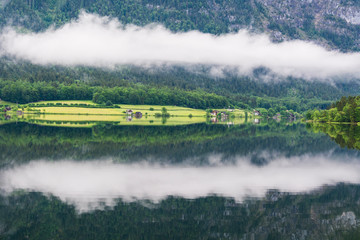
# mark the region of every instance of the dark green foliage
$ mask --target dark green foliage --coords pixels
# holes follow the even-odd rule
[[[4,95],[6,100],[22,103],[40,100],[93,99],[98,103],[105,103],[109,100],[113,103],[125,103],[140,104],[145,102],[153,104],[169,104],[181,106],[194,106],[202,108],[211,107],[227,107],[231,105],[235,107],[248,109],[253,108],[272,108],[278,113],[281,106],[299,112],[315,108],[325,109],[334,100],[344,95],[359,94],[359,87],[356,82],[352,82],[333,85],[317,82],[309,82],[304,80],[293,78],[282,79],[276,82],[264,82],[255,78],[247,77],[240,77],[228,72],[224,78],[215,78],[205,74],[194,74],[181,67],[170,68],[165,71],[158,69],[151,72],[145,69],[133,67],[124,67],[115,71],[110,71],[94,68],[86,68],[82,67],[74,68],[52,67],[44,67],[23,63],[17,65],[0,61],[0,87],[1,91],[5,88]],[[206,97],[195,102],[192,100],[199,96]],[[115,90],[124,95],[114,95]],[[150,95],[153,94],[157,94],[156,98]],[[193,102],[191,105],[183,102]],[[60,95],[59,89],[63,89]],[[173,95],[174,99],[168,99]]]
[[[116,87],[112,88],[96,87],[94,88],[94,92],[92,100],[96,103],[103,103],[107,101],[118,104],[138,104],[161,105],[170,105],[185,106],[193,108],[199,108],[203,109],[211,107],[217,108],[221,108],[229,105],[229,101],[225,97],[214,94],[207,93],[199,90],[191,91],[185,91],[180,89],[158,88],[149,87],[142,85],[137,85],[134,87]]]
[[[109,158],[121,161],[141,161],[151,156],[156,161],[183,161],[196,156],[205,156],[213,152],[224,153],[228,156],[248,155],[274,149],[287,155],[301,155],[305,152],[315,153],[334,148],[335,144],[330,141],[327,136],[312,133],[307,131],[302,124],[277,123],[272,120],[262,125],[255,125],[251,123],[230,128],[221,125],[205,124],[197,124],[185,126],[165,126],[161,127],[151,126],[114,126],[110,123],[106,124],[99,123],[91,128],[78,128],[48,127],[20,122],[11,124],[0,125],[0,151],[0,165],[5,165],[10,163],[40,159],[76,159],[80,160],[89,159]],[[196,158],[199,164],[203,160]]]
[[[33,31],[42,31],[53,25],[59,27],[77,17],[82,9],[88,12],[116,18],[123,24],[133,24],[142,26],[152,23],[160,23],[173,32],[196,30],[207,33],[218,34],[226,33],[249,27],[262,31],[274,30],[279,32],[291,39],[299,39],[325,41],[330,45],[343,51],[358,51],[357,37],[360,33],[360,27],[346,22],[341,18],[332,15],[324,16],[331,26],[327,28],[315,26],[315,16],[306,11],[306,7],[312,7],[317,6],[310,3],[302,5],[303,9],[300,15],[295,22],[282,21],[269,14],[272,9],[257,1],[228,1],[224,0],[210,1],[200,0],[196,1],[192,0],[181,1],[173,0],[105,0],[101,1],[89,0],[11,0],[6,6],[0,9],[0,27],[9,24],[24,27]],[[346,6],[359,5],[359,0],[341,0],[341,4]]]
[[[131,1],[117,0],[113,1],[109,0],[98,1],[92,0],[44,0],[40,1],[32,0],[27,1],[17,0],[13,0],[8,3],[0,14],[0,24],[4,25],[8,20],[12,19],[13,23],[25,26],[27,28],[37,31],[43,30],[53,24],[60,26],[72,19],[77,17],[81,9],[104,16],[110,16],[119,19],[122,23],[127,24],[145,25],[151,23],[157,22],[163,24],[172,31],[185,31],[197,29],[201,31],[216,34],[229,32],[229,25],[235,25],[246,26],[250,24],[252,18],[261,16],[261,12],[256,10],[249,1],[232,1],[218,0],[215,4],[225,10],[220,13],[213,8],[213,3],[202,1],[174,1],[152,0]],[[231,20],[228,16],[228,11],[238,16],[235,21]],[[24,20],[24,16],[28,16],[28,19]]]
[[[53,84],[45,82],[38,82],[32,83],[24,81],[0,81],[0,98],[7,101],[23,104],[24,103],[49,100],[92,100],[96,103],[103,104],[108,107],[113,105],[113,103],[120,104],[142,104],[165,105],[171,105],[186,106],[194,108],[203,108],[214,107],[219,108],[230,105],[228,100],[224,97],[202,91],[186,91],[178,89],[162,88],[155,88],[142,85],[135,85],[132,87],[117,87],[111,88],[98,86],[94,87],[84,84],[73,84],[69,85],[63,84]]]
[[[355,123],[360,122],[360,96],[354,97],[353,95],[348,97],[343,97],[335,103],[331,104],[330,108],[326,110],[319,111],[317,110],[309,111],[305,114],[307,119],[319,122],[348,122]]]
[[[355,149],[360,150],[360,126],[352,125],[331,124],[321,123],[315,123],[317,124],[312,124],[311,127],[314,132],[318,132],[320,131],[325,133],[342,148],[346,147],[350,149]]]

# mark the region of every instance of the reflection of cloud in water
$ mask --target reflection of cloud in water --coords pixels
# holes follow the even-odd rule
[[[97,162],[75,162],[69,161],[51,162],[39,161],[1,171],[0,177],[1,189],[8,193],[18,189],[25,189],[31,191],[37,191],[57,196],[64,201],[75,205],[79,211],[88,211],[99,207],[104,203],[108,206],[113,205],[115,199],[120,198],[126,201],[148,199],[154,201],[158,201],[171,195],[189,198],[194,198],[206,196],[213,194],[234,198],[238,201],[242,201],[246,197],[263,197],[268,189],[276,189],[286,192],[303,192],[313,190],[324,185],[330,185],[339,182],[360,183],[360,162],[355,159],[346,161],[331,160],[323,155],[286,158],[281,157],[262,167],[251,164],[249,159],[239,158],[235,165],[217,165],[196,167],[192,166],[164,166],[144,164],[115,164],[109,161]]]

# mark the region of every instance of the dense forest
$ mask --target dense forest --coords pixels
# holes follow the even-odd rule
[[[239,76],[230,73],[226,76],[219,78],[210,76],[205,73],[192,73],[181,67],[176,67],[164,70],[158,69],[151,70],[133,67],[123,67],[114,71],[96,68],[79,67],[75,68],[38,66],[26,63],[16,65],[3,60],[0,65],[0,98],[14,103],[25,103],[43,100],[90,100],[94,99],[98,103],[105,102],[109,100],[115,103],[128,103],[167,104],[200,108],[232,106],[242,108],[274,108],[277,113],[284,107],[299,112],[314,108],[325,109],[334,100],[344,95],[357,94],[360,86],[355,82],[331,84],[314,81],[308,81],[292,78],[285,78],[266,82],[259,77]],[[128,90],[120,93],[119,89]],[[117,91],[120,95],[111,94]]]
[[[274,109],[277,113],[283,108],[300,112],[310,109],[325,109],[335,100],[342,96],[357,95],[360,89],[357,79],[343,81],[343,79],[320,81],[310,81],[298,78],[275,76],[267,69],[256,69],[249,76],[241,76],[231,71],[224,71],[224,76],[211,76],[209,67],[204,66],[180,67],[159,67],[150,69],[131,66],[122,66],[112,70],[80,66],[76,67],[40,66],[3,57],[0,60],[0,98],[14,103],[25,103],[42,100],[75,99],[93,100],[98,103],[110,101],[114,103],[151,104],[167,104],[200,108],[235,107],[251,109],[256,108]],[[102,1],[88,0],[14,0],[2,2],[0,9],[0,28],[10,25],[23,32],[33,31],[37,32],[46,30],[50,27],[60,27],[71,20],[77,18],[82,9],[88,12],[116,18],[123,24],[133,24],[143,26],[150,23],[160,23],[172,31],[176,32],[194,30],[217,35],[236,31],[240,29],[247,29],[254,32],[279,32],[290,39],[297,39],[314,40],[344,51],[356,50],[356,42],[353,36],[360,33],[360,28],[334,16],[326,16],[325,20],[337,27],[346,29],[345,35],[329,28],[316,27],[314,17],[310,14],[302,16],[291,25],[278,21],[271,15],[272,11],[264,1],[227,1],[221,0],[213,1],[143,0],[139,1],[109,0]],[[350,1],[341,1],[341,6],[356,5]]]
[[[360,96],[351,96],[347,97],[343,97],[338,101],[336,103],[332,103],[327,110],[320,110],[320,111],[316,109],[312,111],[308,111],[306,114],[306,118],[313,121],[318,122],[328,122],[351,123],[356,123],[360,122]]]
[[[61,84],[53,84],[45,82],[40,82],[32,83],[21,81],[10,82],[8,81],[0,81],[1,99],[21,104],[43,100],[91,100],[96,103],[103,104],[107,103],[114,104],[139,104],[172,105],[184,106],[203,109],[212,107],[216,108],[229,107],[229,101],[224,97],[202,91],[187,91],[179,89],[159,88],[144,86],[139,84],[132,87],[116,87],[112,88],[96,86],[95,88],[85,84],[73,84],[69,85]]]
[[[0,27],[8,24],[19,26],[35,31],[41,31],[53,25],[58,27],[77,17],[81,9],[104,16],[114,17],[124,24],[145,25],[151,23],[161,23],[167,28],[175,32],[182,31],[197,30],[208,33],[217,34],[232,32],[246,28],[256,32],[276,32],[281,34],[284,38],[295,39],[314,40],[318,42],[326,42],[326,44],[344,51],[359,50],[357,37],[360,33],[359,25],[348,23],[331,9],[324,14],[321,20],[316,14],[327,7],[320,4],[315,1],[300,1],[291,5],[283,4],[281,9],[269,5],[267,0],[248,1],[244,0],[236,1],[219,0],[213,1],[197,0],[142,0],[138,1],[132,0],[105,0],[101,1],[91,0],[13,0],[4,2],[4,6],[0,8]],[[339,0],[337,6],[350,7],[348,6],[359,7],[358,1],[350,0]],[[284,14],[285,19],[278,18],[279,14]]]

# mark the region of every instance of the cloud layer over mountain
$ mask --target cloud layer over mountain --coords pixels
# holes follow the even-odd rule
[[[117,65],[133,64],[139,66],[166,65],[210,65],[219,68],[224,66],[234,68],[241,74],[249,74],[254,68],[263,67],[271,69],[275,73],[286,76],[290,75],[299,77],[314,78],[323,78],[339,76],[353,76],[360,77],[360,53],[342,53],[335,51],[329,51],[312,43],[300,41],[292,41],[280,43],[272,43],[266,35],[252,35],[245,30],[235,33],[216,36],[195,31],[183,33],[173,33],[159,25],[150,25],[143,27],[130,25],[124,26],[116,20],[87,13],[81,13],[78,19],[66,24],[58,29],[49,29],[45,32],[35,33],[20,33],[11,28],[7,28],[0,34],[0,54],[42,65],[55,64],[68,66],[81,65],[100,67],[113,67]]]

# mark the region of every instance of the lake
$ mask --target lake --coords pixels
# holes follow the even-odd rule
[[[234,125],[203,123],[177,126],[171,125],[157,126],[119,125],[108,123],[98,123],[86,128],[45,126],[23,122],[11,122],[0,125],[0,239],[314,239],[360,239],[360,157],[359,144],[360,128],[355,126],[335,126],[269,121],[256,124],[252,121]]]

